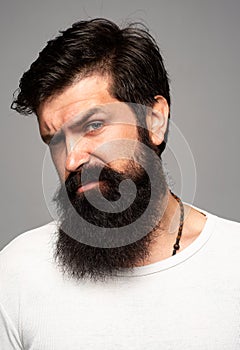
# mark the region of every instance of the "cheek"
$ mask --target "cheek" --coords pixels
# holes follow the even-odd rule
[[[136,131],[136,127],[130,126],[128,127],[119,125],[108,128],[108,131],[104,135],[104,137],[98,145],[98,147],[95,152],[95,154],[103,159],[105,163],[107,163],[114,168],[116,167],[121,169],[127,161],[132,160],[134,157],[138,143],[138,135]]]
[[[138,138],[138,131],[136,125],[126,125],[121,127],[120,132],[123,138],[134,140],[137,140]]]

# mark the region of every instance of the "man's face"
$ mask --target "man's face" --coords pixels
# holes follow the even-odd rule
[[[67,89],[62,93],[42,105],[38,111],[40,132],[42,137],[49,145],[52,157],[62,183],[61,187],[54,197],[58,208],[61,223],[59,230],[55,253],[63,268],[76,278],[89,277],[96,279],[109,277],[121,268],[132,267],[140,261],[147,257],[150,244],[153,240],[154,228],[158,223],[165,208],[164,196],[166,192],[166,182],[162,171],[161,164],[148,153],[147,149],[153,150],[154,146],[148,137],[140,137],[136,116],[128,104],[120,103],[108,93],[108,79],[97,76],[93,76],[84,79]],[[138,220],[144,213],[149,205],[151,214],[137,224]],[[149,177],[149,173],[157,178],[153,192],[151,187],[154,181]],[[136,197],[131,201],[132,193]]]
[[[38,112],[40,133],[44,141],[49,144],[54,162],[62,181],[66,180],[70,173],[77,171],[84,164],[105,164],[115,150],[112,141],[125,139],[130,140],[137,140],[138,135],[134,113],[126,106],[110,95],[108,91],[108,82],[107,78],[96,76],[83,79],[73,86],[68,88],[58,96],[51,99],[40,107]],[[123,160],[118,159],[117,162],[111,160],[111,166],[117,169],[121,169],[124,164]],[[128,150],[128,155],[134,153],[134,149]]]

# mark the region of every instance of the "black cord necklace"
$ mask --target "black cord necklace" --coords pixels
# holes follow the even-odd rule
[[[180,244],[179,244],[182,234],[183,225],[184,221],[184,207],[182,202],[180,198],[177,196],[170,190],[171,193],[174,198],[178,201],[180,208],[180,222],[177,236],[176,241],[173,247],[173,251],[172,256],[176,254],[176,253],[180,248]]]

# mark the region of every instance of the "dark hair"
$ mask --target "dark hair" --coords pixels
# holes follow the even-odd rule
[[[37,114],[38,107],[49,98],[60,93],[67,87],[71,85],[77,80],[95,73],[105,74],[111,77],[112,82],[109,93],[120,101],[129,102],[152,106],[155,101],[153,96],[160,95],[165,97],[170,108],[170,97],[168,76],[163,64],[163,60],[157,44],[144,25],[133,23],[122,29],[112,22],[106,19],[97,18],[92,20],[75,22],[71,27],[64,31],[60,31],[60,35],[49,41],[44,49],[39,53],[39,57],[32,64],[29,70],[24,73],[20,81],[19,88],[12,104],[11,108],[22,114],[27,115],[33,113]],[[166,132],[165,139],[160,146],[160,154],[165,148],[168,132]]]

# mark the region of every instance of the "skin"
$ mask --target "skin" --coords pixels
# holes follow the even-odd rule
[[[64,130],[65,140],[59,147],[62,147],[60,152],[56,153],[53,146],[51,150],[53,161],[58,172],[61,181],[64,182],[68,177],[70,173],[77,171],[80,167],[86,163],[93,164],[105,164],[108,160],[109,156],[116,152],[117,157],[117,150],[113,149],[111,141],[125,139],[133,141],[137,141],[138,136],[136,122],[134,115],[120,110],[119,115],[122,119],[108,126],[104,126],[93,130],[92,127],[79,139],[79,135],[69,131],[66,125],[70,125],[77,115],[94,107],[101,105],[118,106],[118,110],[125,107],[119,106],[119,101],[110,95],[109,90],[110,83],[109,78],[97,75],[93,75],[77,82],[73,85],[67,88],[60,94],[49,99],[39,107],[38,114],[39,128],[42,139],[49,144],[48,135],[57,133],[61,128]],[[172,248],[175,242],[178,229],[180,212],[178,203],[173,197],[168,189],[167,194],[168,204],[161,221],[161,233],[153,244],[149,257],[142,265],[150,264],[167,258],[172,255]],[[153,112],[147,116],[146,122],[150,138],[154,145],[159,145],[163,141],[167,126],[169,112],[169,108],[166,99],[161,96],[155,96],[156,102],[153,107]],[[198,237],[202,230],[206,222],[206,218],[204,214],[187,205],[184,205],[185,215],[180,251],[184,249]],[[120,160],[115,157],[115,160],[108,164],[115,170],[123,170],[126,165],[124,160]],[[82,188],[83,192],[89,190],[98,184],[91,183],[88,187]],[[135,149],[127,150],[129,157]],[[98,118],[92,120],[95,122]]]

